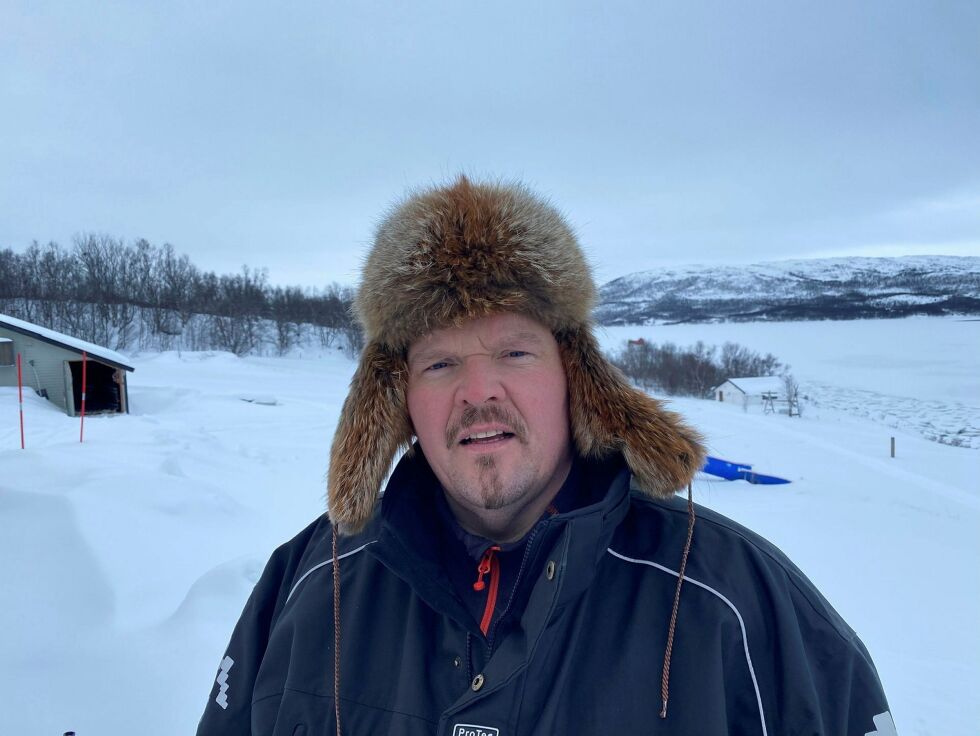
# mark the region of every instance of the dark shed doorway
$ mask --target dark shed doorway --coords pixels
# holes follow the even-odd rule
[[[112,413],[119,413],[124,411],[124,401],[122,388],[117,376],[117,370],[105,364],[89,359],[86,368],[86,403],[85,408],[86,414],[105,412]],[[82,372],[82,361],[67,361],[71,371],[74,408],[76,414],[81,412]]]

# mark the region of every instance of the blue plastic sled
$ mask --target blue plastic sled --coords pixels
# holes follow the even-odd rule
[[[718,458],[708,456],[702,472],[729,480],[744,480],[753,484],[785,484],[791,481],[778,477],[754,472],[751,465],[735,463]]]

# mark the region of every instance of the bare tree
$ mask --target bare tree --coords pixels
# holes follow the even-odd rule
[[[312,330],[326,347],[343,343],[352,354],[360,350],[363,339],[350,311],[354,291],[334,283],[321,290],[268,286],[266,271],[243,267],[239,274],[225,275],[199,271],[185,255],[177,255],[170,243],[157,248],[143,238],[128,246],[121,240],[98,234],[77,235],[69,251],[52,242],[43,247],[35,241],[20,255],[9,249],[0,250],[0,309],[32,322],[113,347],[163,348],[226,349],[240,355],[260,351],[270,345],[283,354]]]
[[[763,356],[739,344],[728,342],[722,346],[720,361],[720,368],[725,378],[763,376],[776,375],[782,366],[778,359],[770,353]]]
[[[783,388],[787,403],[788,411],[788,416],[802,416],[802,412],[799,397],[799,387],[798,383],[791,373],[786,372],[782,374]]]

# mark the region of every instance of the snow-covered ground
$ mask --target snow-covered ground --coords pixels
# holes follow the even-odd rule
[[[686,347],[700,340],[710,346],[734,341],[760,353],[772,353],[788,366],[800,385],[801,394],[808,397],[803,409],[811,416],[822,416],[826,409],[862,416],[889,426],[950,444],[980,449],[980,319],[916,317],[903,319],[838,321],[729,323],[609,327],[599,333],[604,350],[619,350],[627,340],[642,337],[652,343],[670,342]]]
[[[0,390],[0,736],[48,736],[73,729],[81,736],[171,736],[193,732],[234,622],[269,553],[321,512],[329,442],[353,367],[340,353],[307,352],[303,357],[239,359],[225,353],[132,355],[136,371],[130,378],[131,415],[86,418],[84,445],[78,442],[78,422],[32,394],[25,397],[26,451],[19,450],[16,390]],[[955,415],[974,428],[980,424],[980,321],[916,318],[893,321],[774,323],[615,328],[601,338],[608,347],[636,336],[679,343],[736,341],[789,362],[814,399],[802,418],[767,415],[706,401],[676,400],[672,405],[705,433],[712,453],[793,480],[792,485],[769,487],[701,478],[695,485],[696,498],[762,533],[793,557],[861,636],[876,660],[901,735],[975,735],[980,716],[980,585],[980,451],[928,441],[914,423],[858,415],[848,403],[851,394],[901,414]],[[898,457],[889,458],[889,436],[897,435]]]

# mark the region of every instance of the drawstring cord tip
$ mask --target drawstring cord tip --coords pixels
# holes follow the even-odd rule
[[[658,716],[662,719],[666,719],[667,713],[667,702],[665,699],[663,702],[662,708]]]

